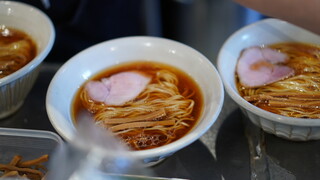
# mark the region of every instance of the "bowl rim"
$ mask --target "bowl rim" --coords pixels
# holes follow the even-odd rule
[[[25,3],[24,2],[8,1],[0,1],[0,5],[3,6],[8,6],[8,8],[17,7],[17,6],[22,7],[31,11],[36,13],[41,16],[45,19],[50,30],[50,36],[48,42],[44,47],[44,48],[41,52],[37,54],[37,56],[24,66],[18,70],[2,78],[0,78],[0,86],[3,86],[10,83],[23,76],[37,67],[45,58],[49,53],[53,46],[55,39],[56,34],[55,31],[54,25],[52,21],[47,14],[46,15],[43,11],[36,7]]]
[[[134,156],[138,158],[150,158],[158,156],[166,155],[169,153],[173,153],[189,145],[194,142],[206,132],[214,123],[217,119],[221,111],[223,105],[224,95],[224,90],[222,81],[219,74],[217,70],[208,58],[206,57],[200,52],[190,46],[177,41],[165,38],[152,36],[128,36],[126,37],[122,37],[109,40],[96,44],[83,50],[79,52],[68,60],[65,64],[61,66],[51,81],[47,93],[52,88],[53,83],[56,79],[56,75],[61,71],[61,72],[65,71],[65,67],[70,63],[73,63],[77,58],[79,56],[86,51],[91,51],[97,46],[101,46],[105,44],[108,44],[121,41],[135,41],[139,40],[146,41],[163,41],[176,44],[181,47],[187,48],[198,55],[201,59],[205,65],[210,66],[212,73],[218,79],[218,83],[217,87],[221,87],[218,89],[222,95],[217,100],[218,105],[212,117],[210,117],[211,120],[206,124],[207,126],[200,132],[194,133],[190,132],[181,138],[173,142],[163,146],[157,148],[145,150],[135,151],[130,151],[129,153]],[[68,141],[71,141],[73,137],[66,136],[60,127],[54,122],[54,118],[50,111],[47,111],[50,121],[53,126],[62,137]],[[49,105],[48,99],[49,95],[47,94],[46,104],[47,109]]]
[[[268,120],[273,121],[284,124],[298,126],[320,126],[320,119],[311,119],[301,118],[289,117],[272,113],[257,107],[242,98],[239,94],[237,90],[233,92],[233,89],[226,79],[223,75],[222,70],[222,50],[226,47],[229,42],[230,41],[238,36],[242,33],[251,29],[261,24],[267,24],[282,23],[288,26],[293,26],[304,31],[306,31],[306,30],[300,27],[294,25],[288,22],[275,18],[267,18],[262,20],[261,20],[251,24],[245,26],[234,32],[223,44],[218,54],[217,63],[218,70],[220,74],[220,76],[223,82],[225,90],[226,90],[231,98],[241,107],[251,112]],[[310,32],[310,34],[315,34],[311,32]]]

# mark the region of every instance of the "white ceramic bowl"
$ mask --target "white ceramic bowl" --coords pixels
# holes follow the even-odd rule
[[[303,141],[316,139],[320,139],[320,119],[305,119],[286,117],[265,111],[251,104],[243,99],[238,92],[235,83],[235,69],[240,52],[245,48],[255,45],[264,45],[286,41],[296,41],[316,44],[320,44],[320,36],[312,33],[289,23],[276,19],[266,19],[250,25],[239,30],[229,37],[223,45],[218,56],[218,69],[224,84],[225,89],[228,94],[240,107],[243,113],[256,125],[260,127],[265,131],[287,139]]]
[[[26,4],[17,2],[5,1],[0,1],[0,26],[4,25],[10,27],[21,30],[30,35],[35,42],[37,47],[37,54],[35,58],[21,69],[3,78],[0,78],[0,119],[10,115],[16,111],[23,103],[25,98],[33,86],[34,83],[38,74],[38,68],[41,63],[45,58],[51,49],[53,45],[55,37],[55,32],[53,24],[46,14],[36,8]]]
[[[196,140],[207,131],[217,118],[221,110],[224,97],[224,92],[222,82],[216,69],[208,59],[200,53],[192,48],[178,42],[166,39],[153,37],[126,37],[104,42],[89,48],[79,53],[69,60],[57,71],[50,84],[47,92],[46,103],[47,112],[52,125],[63,138],[69,141],[73,139],[76,131],[74,124],[71,118],[70,111],[72,104],[72,100],[79,87],[88,79],[93,75],[111,66],[124,62],[139,60],[157,61],[171,65],[180,69],[191,75],[201,88],[204,98],[204,108],[203,113],[199,122],[193,130],[180,139],[172,143],[158,148],[131,152],[134,157],[145,160],[145,162],[156,161],[173,153],[190,144]]]

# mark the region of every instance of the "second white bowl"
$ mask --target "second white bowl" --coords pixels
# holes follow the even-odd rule
[[[17,71],[0,79],[0,119],[11,115],[21,107],[25,99],[35,82],[39,72],[39,66],[43,61],[50,51],[53,45],[55,38],[55,30],[52,22],[47,15],[37,8],[27,4],[18,2],[8,1],[0,1],[0,25],[2,26],[9,27],[23,31],[33,39],[36,45],[37,53],[34,59]]]
[[[301,28],[281,20],[275,19],[266,19],[247,26],[239,30],[229,37],[224,44],[221,49],[218,56],[218,66],[219,72],[224,84],[225,90],[230,96],[240,107],[243,113],[256,125],[265,131],[287,139],[303,141],[316,139],[320,139],[320,119],[307,119],[287,117],[268,112],[257,107],[246,101],[240,96],[236,87],[235,78],[235,68],[241,51],[247,47],[259,45],[265,45],[282,42],[288,42],[292,41],[309,43],[314,44],[320,44],[320,36],[319,36]]]

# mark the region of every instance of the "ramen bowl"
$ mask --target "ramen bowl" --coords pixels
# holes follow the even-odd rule
[[[222,82],[217,71],[210,61],[199,52],[190,47],[178,42],[171,40],[162,38],[142,36],[136,36],[132,37],[126,37],[107,41],[93,46],[79,53],[66,62],[57,72],[54,76],[50,84],[47,92],[46,103],[47,112],[50,120],[53,126],[62,137],[68,141],[72,141],[75,137],[77,130],[72,118],[71,111],[73,100],[77,91],[84,83],[87,80],[94,75],[109,67],[126,62],[141,60],[163,63],[178,68],[188,74],[197,83],[201,90],[203,95],[203,110],[197,124],[185,135],[181,138],[169,144],[152,149],[135,151],[131,152],[133,156],[147,163],[156,162],[187,146],[196,140],[207,131],[216,120],[221,110],[224,97],[224,92]]]
[[[8,27],[22,31],[30,36],[34,42],[37,50],[35,57],[27,64],[15,72],[0,79],[0,119],[11,115],[21,107],[26,97],[33,86],[38,75],[39,70],[39,66],[52,48],[55,36],[54,26],[48,16],[38,9],[29,5],[23,3],[6,1],[0,1],[0,24],[1,28]]]
[[[265,45],[282,42],[290,42],[294,41],[315,44],[320,44],[320,37],[306,30],[281,20],[270,18],[272,19],[265,19],[247,26],[237,31],[226,40],[219,52],[217,62],[220,75],[224,84],[225,89],[228,95],[238,104],[244,115],[248,117],[253,123],[264,130],[264,131],[286,139],[299,141],[303,141],[320,139],[320,119],[309,119],[288,117],[268,112],[257,107],[246,101],[239,94],[236,85],[235,71],[237,63],[237,61],[242,50],[248,47],[258,45]]]

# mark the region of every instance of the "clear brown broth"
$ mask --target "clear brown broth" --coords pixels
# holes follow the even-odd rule
[[[23,67],[27,64],[36,56],[37,50],[36,45],[32,38],[27,34],[23,31],[15,28],[7,27],[3,25],[0,28],[0,46],[4,47],[9,45],[10,44],[15,43],[21,41],[26,41],[28,45],[28,48],[21,49],[20,51],[23,51],[24,60],[21,59],[21,54],[15,54],[9,51],[1,53],[0,60],[0,78],[7,76],[15,72]]]
[[[156,70],[165,69],[170,71],[174,73],[178,77],[179,81],[178,87],[180,92],[186,88],[191,89],[195,92],[191,99],[193,99],[195,103],[192,115],[197,121],[188,121],[190,127],[175,131],[175,137],[174,141],[180,138],[188,133],[192,129],[193,129],[199,120],[200,117],[203,110],[203,96],[201,90],[196,82],[187,74],[179,69],[169,65],[156,62],[144,61],[133,61],[135,62],[125,63],[119,64],[105,70],[95,75],[88,80],[98,80],[112,75],[120,72],[129,71],[140,71],[150,76],[154,76],[154,71]],[[81,86],[74,98],[72,108],[72,115],[74,123],[76,124],[78,123],[77,119],[82,119],[77,116],[83,111],[87,111],[81,103],[81,99],[79,97],[80,92],[85,87]],[[136,136],[144,130],[142,128],[141,131],[129,132],[121,137],[130,136]],[[155,146],[150,146],[141,149],[150,149],[158,147],[163,145],[166,143],[160,143]],[[152,135],[153,134],[155,135],[160,133],[156,130],[151,130],[153,131],[148,130],[148,134]]]

